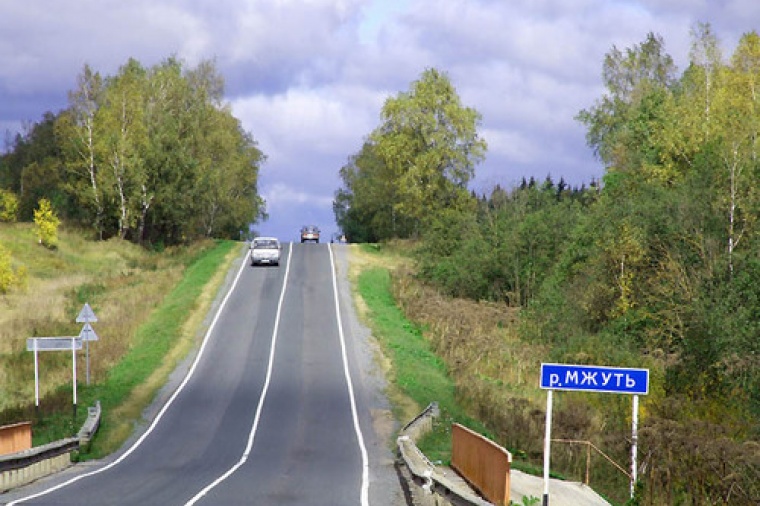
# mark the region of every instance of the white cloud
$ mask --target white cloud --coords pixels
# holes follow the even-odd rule
[[[332,204],[332,196],[317,196],[306,191],[302,191],[282,183],[277,183],[268,188],[265,188],[262,194],[266,201],[268,209],[280,209],[299,204],[315,203],[323,206]]]
[[[291,89],[284,93],[272,96],[260,94],[238,99],[232,102],[233,111],[247,129],[256,134],[261,131],[262,145],[277,150],[277,156],[296,157],[299,151],[315,152],[322,154],[335,154],[343,152],[347,144],[356,143],[358,151],[363,133],[368,133],[374,127],[372,115],[379,102],[377,94],[362,88],[342,88],[337,86],[318,90]],[[278,146],[288,150],[278,150]]]
[[[305,215],[325,223],[331,219],[331,197],[339,184],[338,171],[350,155],[358,151],[365,136],[380,123],[379,111],[386,97],[406,90],[425,68],[435,67],[448,72],[465,105],[476,108],[484,116],[481,132],[490,144],[488,159],[477,169],[479,182],[510,184],[525,176],[545,177],[548,173],[580,183],[601,175],[602,170],[584,143],[584,128],[572,118],[601,95],[601,60],[613,45],[622,49],[641,42],[649,31],[663,35],[667,50],[684,69],[690,48],[689,30],[698,21],[710,22],[729,56],[742,33],[752,30],[760,16],[760,4],[754,0],[573,0],[217,0],[135,0],[127,2],[111,0],[0,0],[0,127],[17,131],[23,123],[65,106],[67,93],[85,63],[110,76],[132,56],[148,67],[173,54],[193,65],[202,59],[214,59],[225,78],[233,111],[269,157],[263,168],[261,188],[269,200],[272,228],[282,221],[289,230]]]

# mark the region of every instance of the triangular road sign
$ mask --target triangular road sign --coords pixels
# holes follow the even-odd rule
[[[83,341],[97,341],[99,338],[89,323],[85,323],[78,337]]]
[[[86,302],[76,319],[76,322],[83,323],[93,322],[97,322],[98,320],[89,304]]]

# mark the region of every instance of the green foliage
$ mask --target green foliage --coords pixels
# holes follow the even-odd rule
[[[0,222],[13,223],[18,219],[19,203],[17,196],[11,191],[0,188]]]
[[[373,131],[359,153],[341,170],[343,186],[336,194],[333,208],[338,223],[351,242],[417,237],[442,209],[465,212],[474,206],[466,187],[474,174],[474,168],[485,156],[486,142],[476,133],[481,114],[471,108],[463,106],[457,93],[446,74],[434,69],[427,69],[408,91],[387,99],[381,113],[383,123]]]
[[[26,269],[22,266],[14,269],[10,252],[0,244],[0,294],[8,294],[14,287],[23,286],[26,280]]]
[[[533,496],[523,496],[520,503],[516,503],[513,501],[511,501],[511,505],[520,506],[538,506],[541,502],[541,498]]]
[[[608,92],[590,109],[581,111],[577,118],[588,127],[587,141],[597,155],[608,165],[625,171],[634,162],[627,159],[628,155],[638,152],[620,148],[633,145],[647,134],[640,128],[635,128],[636,121],[647,108],[653,94],[656,95],[673,83],[675,68],[672,58],[665,52],[662,38],[650,32],[645,41],[621,52],[616,46],[605,56],[603,67],[603,80]]]
[[[708,24],[696,29],[691,66],[679,78],[660,38],[650,34],[643,43],[623,52],[614,48],[603,63],[607,93],[593,107],[578,114],[588,129],[587,141],[607,166],[602,188],[574,190],[529,180],[508,191],[497,186],[490,195],[479,198],[476,211],[442,211],[429,220],[418,249],[420,276],[455,296],[500,301],[520,308],[520,337],[532,343],[550,345],[547,361],[650,368],[652,384],[644,405],[643,427],[653,464],[641,477],[638,504],[695,503],[705,499],[714,504],[752,504],[757,495],[757,441],[760,436],[760,298],[757,280],[760,276],[760,195],[756,183],[760,174],[760,93],[760,36],[753,32],[743,36],[729,61],[723,63]],[[614,401],[588,401],[609,428],[598,437],[614,441],[631,416]],[[625,459],[625,449],[611,442],[615,453]]]
[[[34,221],[37,229],[37,233],[39,241],[42,245],[49,249],[53,249],[57,248],[58,242],[58,228],[60,224],[60,220],[56,215],[49,201],[44,198],[39,201],[39,207],[34,213]]]
[[[65,221],[91,229],[97,239],[119,237],[143,244],[159,243],[170,246],[206,237],[239,238],[251,224],[265,217],[265,203],[258,193],[258,171],[265,158],[252,137],[231,114],[229,107],[222,102],[223,81],[212,62],[203,61],[190,70],[173,57],[149,68],[130,58],[115,75],[104,77],[86,65],[77,79],[76,88],[69,93],[69,107],[57,115],[46,114],[43,121],[32,126],[26,134],[17,136],[10,152],[0,157],[0,185],[19,195],[19,219],[31,220],[38,199],[47,198]]]
[[[553,264],[557,261],[568,236],[574,228],[582,210],[581,195],[589,190],[558,190],[550,178],[540,187],[534,182],[508,192],[499,188],[487,199],[481,200],[478,208],[471,212],[452,210],[441,210],[429,223],[418,251],[421,275],[443,287],[450,295],[506,302],[513,306],[521,306],[534,297]]]

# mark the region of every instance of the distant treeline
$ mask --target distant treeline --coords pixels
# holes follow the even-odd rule
[[[641,504],[756,504],[760,496],[760,171],[760,37],[754,32],[744,35],[730,58],[724,59],[709,25],[700,24],[693,29],[690,65],[679,75],[659,36],[651,34],[641,43],[623,51],[613,47],[604,60],[603,75],[606,93],[577,117],[587,128],[587,142],[607,168],[602,180],[587,187],[569,188],[562,180],[526,181],[516,188],[496,188],[481,197],[462,190],[468,181],[456,169],[473,167],[481,155],[474,130],[442,139],[429,134],[458,125],[447,108],[455,101],[446,95],[418,101],[420,86],[385,103],[383,122],[341,172],[344,186],[335,194],[336,219],[350,240],[375,241],[401,237],[418,238],[419,275],[453,296],[501,302],[520,309],[520,337],[526,341],[550,345],[546,361],[649,367],[653,385],[643,405]],[[624,434],[631,408],[615,403],[617,414],[608,427]],[[460,158],[441,156],[442,143],[448,143],[448,153],[460,153]],[[478,117],[474,112],[466,122],[473,130]],[[600,414],[614,404],[599,402]],[[416,206],[424,207],[424,214],[409,212]],[[420,105],[403,109],[398,103]]]
[[[249,225],[264,216],[264,203],[258,193],[258,173],[264,157],[252,136],[244,131],[223,100],[223,81],[212,62],[206,61],[189,70],[174,57],[147,69],[132,58],[115,75],[104,77],[88,66],[84,67],[69,95],[69,107],[58,113],[47,112],[41,120],[6,142],[6,153],[0,157],[0,199],[16,201],[15,219],[30,221],[41,198],[51,201],[55,212],[67,223],[90,229],[97,238],[119,237],[140,243],[167,245],[190,241],[201,237],[240,238],[240,233],[247,233]]]

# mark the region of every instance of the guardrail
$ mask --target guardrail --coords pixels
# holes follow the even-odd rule
[[[0,493],[32,482],[38,479],[62,470],[71,464],[71,453],[89,445],[92,437],[98,429],[101,415],[101,408],[99,400],[94,407],[88,408],[88,417],[76,437],[68,438],[18,452],[0,456]]]
[[[98,430],[101,416],[101,405],[99,399],[93,407],[88,407],[88,416],[86,420],[78,433],[78,438],[80,443],[80,447],[88,448],[92,438],[97,431]]]

